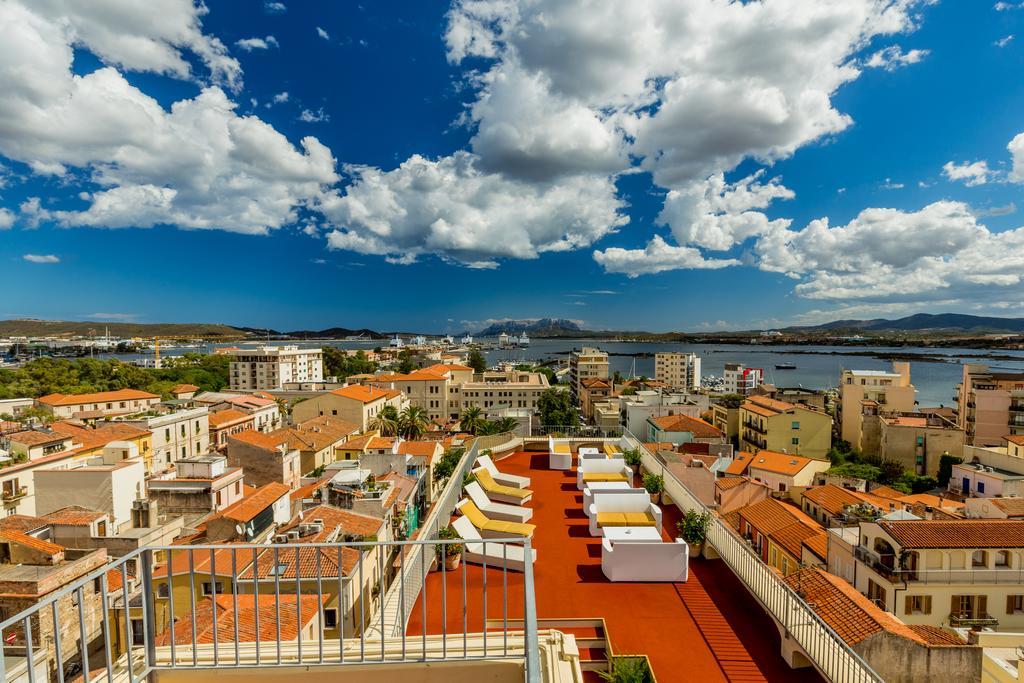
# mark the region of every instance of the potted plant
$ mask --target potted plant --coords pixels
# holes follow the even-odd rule
[[[677,523],[677,529],[682,539],[689,545],[691,557],[700,555],[706,540],[707,531],[710,520],[710,513],[706,511],[698,511],[694,509],[688,509]]]
[[[457,569],[460,563],[463,550],[463,545],[460,543],[447,543],[436,546],[436,553],[439,560],[443,560],[446,570],[451,571]],[[442,527],[438,532],[438,538],[442,540],[451,540],[461,538],[455,530],[450,526]]]
[[[622,454],[626,464],[632,468],[634,476],[639,473],[639,471],[642,461],[640,450],[635,448],[622,451]]]
[[[643,475],[643,485],[650,495],[652,502],[656,503],[660,500],[660,495],[664,489],[664,480],[663,476],[649,472]]]
[[[638,656],[615,656],[610,660],[609,672],[597,672],[601,679],[613,683],[647,683],[653,680],[646,657]]]

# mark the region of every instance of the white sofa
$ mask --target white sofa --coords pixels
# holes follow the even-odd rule
[[[585,487],[586,483],[593,481],[619,481],[632,482],[632,469],[620,458],[585,458],[580,460],[577,469],[577,487],[581,492]]]
[[[681,538],[671,542],[611,542],[608,538],[602,540],[602,550],[601,565],[603,574],[612,582],[685,582],[688,577],[688,546]]]
[[[463,559],[467,562],[481,564],[500,569],[504,567],[510,570],[524,571],[526,554],[524,546],[514,543],[484,543],[482,538],[469,519],[463,516],[455,520],[452,525],[461,538],[465,540]],[[536,562],[536,550],[531,548],[530,563]]]
[[[549,468],[553,470],[570,470],[572,466],[572,456],[570,443],[568,440],[556,439],[549,435],[548,441],[549,449]]]
[[[465,490],[475,505],[488,517],[492,519],[524,523],[532,519],[533,509],[491,501],[485,492],[475,480],[466,485]]]
[[[596,482],[588,484],[584,489],[583,494],[583,508],[588,517],[591,515],[591,507],[595,493],[614,490],[621,491],[633,490],[631,484],[626,482]],[[645,489],[634,489],[641,492],[647,493]]]
[[[522,489],[529,488],[530,484],[530,479],[524,476],[509,474],[500,471],[491,459],[489,455],[482,455],[477,458],[476,463],[478,467],[482,467],[488,471],[496,482],[503,485]]]
[[[601,528],[606,526],[625,527],[653,527],[661,530],[662,522],[662,512],[659,507],[651,502],[650,496],[645,489],[629,489],[618,491],[594,491],[593,500],[588,511],[590,535],[595,536],[603,536]]]

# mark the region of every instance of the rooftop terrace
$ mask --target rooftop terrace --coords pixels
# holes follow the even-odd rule
[[[539,621],[604,617],[614,654],[647,654],[659,680],[744,681],[773,680],[804,681],[821,680],[813,669],[792,670],[780,656],[778,632],[768,616],[721,560],[691,559],[689,580],[685,583],[610,583],[601,572],[601,539],[590,536],[574,471],[548,470],[548,454],[519,452],[497,463],[503,472],[529,476],[534,494],[530,507],[535,511],[531,523],[538,525],[532,542],[538,557],[532,573]],[[509,619],[521,618],[523,574],[471,565],[449,573],[434,572],[427,577],[426,589],[412,611],[406,634],[419,636],[423,631],[423,595],[427,600],[426,621],[428,634],[441,634],[447,618],[447,633],[463,631],[462,598],[463,572],[471,595],[480,596],[485,579],[496,598],[486,605],[489,620],[503,619],[502,585],[509,583]],[[468,606],[469,631],[482,629],[484,606],[479,599]],[[669,540],[679,514],[675,505],[665,505],[663,539]],[[446,614],[438,607],[443,591],[448,601]],[[589,654],[581,650],[581,660]]]

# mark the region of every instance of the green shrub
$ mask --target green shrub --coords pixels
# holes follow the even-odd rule
[[[688,509],[677,523],[677,528],[682,539],[691,545],[705,543],[708,527],[711,518],[709,512],[705,511],[699,512],[695,509]]]
[[[651,494],[656,494],[661,493],[664,489],[664,480],[663,476],[648,472],[643,476],[643,484],[645,489]]]
[[[646,658],[633,656],[619,656],[612,659],[610,672],[599,672],[600,677],[604,680],[614,683],[648,683],[653,680]]]

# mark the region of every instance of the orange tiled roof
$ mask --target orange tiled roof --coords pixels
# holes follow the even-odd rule
[[[181,393],[196,392],[200,389],[198,386],[190,384],[178,384],[172,388],[170,393],[174,394]]]
[[[1024,548],[1024,521],[1008,520],[966,519],[962,520],[927,520],[895,521],[879,520],[878,525],[888,533],[904,548]]]
[[[846,506],[860,504],[863,500],[852,492],[832,484],[825,485],[807,489],[803,494],[803,498],[809,500],[833,516],[843,513]]]
[[[935,646],[965,646],[967,643],[958,634],[938,626],[920,624],[918,625],[909,625],[910,629],[930,645]]]
[[[410,455],[424,457],[430,457],[434,455],[438,446],[438,441],[402,441],[399,445],[398,450],[398,454],[405,455]]]
[[[1009,517],[1024,517],[1024,498],[1009,498],[998,497],[994,498],[990,498],[986,501],[1002,511]]]
[[[376,438],[374,435],[367,435],[348,440],[338,447],[344,450],[354,450],[361,451],[366,448],[371,439]]]
[[[6,435],[12,442],[30,447],[63,441],[68,439],[69,435],[55,432],[47,432],[39,430],[25,430]]]
[[[297,639],[299,631],[310,623],[320,611],[320,598],[315,595],[304,595],[278,601],[274,595],[242,595],[230,595],[220,595],[203,599],[196,607],[195,613],[189,613],[175,623],[172,630],[168,629],[156,637],[156,645],[161,646],[169,645],[173,637],[175,644],[184,645],[192,643],[193,622],[196,630],[196,640],[197,644],[276,641],[280,632],[280,640],[287,641]],[[215,610],[217,617],[216,630],[213,625],[213,617]]]
[[[725,473],[731,475],[742,475],[746,473],[753,461],[753,454],[745,451],[739,451],[734,454],[734,460],[725,468]]]
[[[678,414],[676,415],[664,416],[650,419],[660,430],[670,432],[690,432],[697,438],[715,438],[724,436],[723,432],[712,425],[703,420],[685,415]]]
[[[288,494],[290,490],[288,486],[278,482],[271,482],[259,488],[251,494],[234,503],[220,512],[220,516],[240,522],[248,522],[283,496]]]
[[[54,393],[35,399],[40,403],[50,406],[66,406],[90,403],[99,403],[134,400],[151,399],[160,399],[158,395],[135,389],[122,389],[114,391],[78,394],[68,394]]]
[[[219,411],[210,414],[208,418],[210,427],[213,428],[218,428],[234,422],[249,419],[250,421],[253,417],[234,408]]]
[[[874,496],[894,500],[902,500],[905,494],[888,486],[883,485],[870,489],[869,493]]]
[[[753,458],[749,468],[762,470],[786,476],[791,476],[798,473],[811,463],[812,459],[796,455],[766,450],[760,450]]]
[[[822,531],[803,540],[803,546],[810,550],[814,554],[823,561],[827,560],[828,531]]]
[[[423,370],[435,373],[440,374],[450,371],[473,371],[473,368],[465,365],[457,364],[436,364],[423,368]]]
[[[251,428],[236,434],[229,435],[229,439],[236,440],[271,451],[277,451],[282,444],[287,445],[288,439],[279,432],[287,430],[280,430],[267,434],[258,431]]]
[[[351,385],[331,391],[331,393],[346,398],[359,401],[364,404],[369,403],[385,398],[388,392],[376,387],[364,385]]]
[[[289,448],[301,450],[319,451],[337,442],[358,431],[358,425],[330,416],[318,416],[294,426],[281,428],[270,433],[270,436],[284,438]]]
[[[727,478],[719,478],[715,480],[715,486],[720,490],[729,490],[746,483],[751,480],[745,477],[729,477]]]
[[[89,526],[94,522],[107,516],[106,513],[76,505],[72,505],[56,510],[40,517],[48,522],[54,524],[68,526]]]
[[[923,505],[958,510],[966,506],[962,501],[945,498],[942,498],[934,494],[922,493],[902,496],[901,500],[906,503]],[[1020,500],[1024,504],[1024,499],[1001,499],[991,499],[1013,501]],[[1017,507],[1024,513],[1024,505]]]
[[[37,551],[53,555],[64,551],[64,547],[46,540],[40,539],[19,531],[9,529],[0,531],[0,540],[18,544]]]
[[[367,443],[366,448],[373,449],[387,449],[393,447],[395,439],[394,437],[388,437],[372,436]]]
[[[764,535],[770,535],[783,528],[797,522],[801,522],[810,527],[818,526],[814,520],[795,507],[781,502],[773,498],[767,498],[754,504],[738,510],[739,515]]]
[[[18,514],[14,514],[4,517],[0,517],[0,531],[9,530],[26,532],[38,529],[47,525],[47,521],[41,518]]]
[[[1004,437],[1007,441],[1013,443],[1017,445],[1024,445],[1024,434],[1020,434],[1016,435],[1008,435]]]
[[[113,592],[119,590],[123,587],[123,577],[121,571],[117,569],[111,569],[106,572],[107,584],[107,588],[108,592]]]
[[[151,435],[151,431],[115,421],[98,425],[94,428],[82,427],[65,422],[54,422],[49,427],[54,431],[59,431],[72,437],[73,443],[78,444],[81,450],[87,450],[104,446],[112,441],[125,440],[134,440]]]
[[[922,645],[928,644],[924,639],[894,616],[878,607],[842,579],[817,568],[805,568],[783,579],[789,586],[801,594],[823,620],[850,645],[855,645],[881,632],[888,632],[911,640]]]
[[[794,522],[770,534],[769,538],[793,557],[799,559],[802,555],[803,541],[822,533],[823,529],[818,525],[813,526],[800,522]]]
[[[329,505],[323,504],[302,512],[302,520],[294,519],[277,532],[284,533],[304,523],[310,523],[318,519],[324,522],[324,531],[322,536],[318,536],[318,540],[304,539],[308,542],[326,542],[333,532],[338,532],[338,536],[361,538],[378,534],[384,523],[382,519],[346,510]]]
[[[788,411],[798,406],[788,402],[775,399],[765,396],[752,396],[747,399],[746,404],[753,404],[757,406],[771,411],[771,414],[776,414]]]

